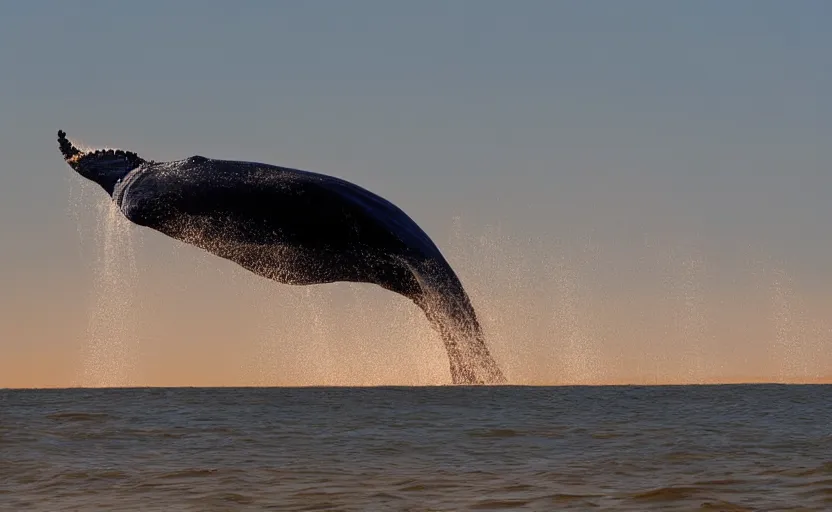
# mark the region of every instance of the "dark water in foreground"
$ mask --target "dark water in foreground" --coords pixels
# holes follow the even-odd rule
[[[568,510],[832,510],[832,386],[710,386],[702,387],[502,388],[462,388],[152,389],[0,391],[0,510],[11,510]]]

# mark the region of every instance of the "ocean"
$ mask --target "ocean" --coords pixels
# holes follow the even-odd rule
[[[724,385],[716,386],[278,388],[177,388],[0,390],[0,511],[189,511],[340,510],[348,511],[557,510],[832,510],[832,385]]]

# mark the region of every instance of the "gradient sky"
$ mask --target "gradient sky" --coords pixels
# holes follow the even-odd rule
[[[0,13],[0,386],[444,383],[450,381],[440,343],[414,306],[371,287],[340,285],[300,289],[264,282],[231,265],[152,232],[108,218],[103,192],[84,184],[61,160],[54,134],[61,128],[83,145],[126,148],[154,161],[194,155],[261,161],[333,174],[358,183],[399,204],[433,237],[469,288],[498,361],[514,383],[702,382],[748,380],[807,381],[832,380],[832,200],[832,66],[831,3],[824,1],[422,1],[308,1],[300,2],[93,2],[9,2]]]

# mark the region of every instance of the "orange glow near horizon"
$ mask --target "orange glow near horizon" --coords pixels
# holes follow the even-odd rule
[[[341,283],[297,288],[270,282],[200,250],[132,226],[99,199],[99,209],[76,210],[92,218],[78,221],[95,232],[82,234],[82,250],[90,254],[86,276],[43,277],[43,281],[1,301],[2,337],[13,341],[0,360],[0,388],[160,386],[319,386],[442,385],[450,383],[447,359],[440,340],[417,307],[404,298],[370,285]],[[456,222],[443,248],[471,296],[491,351],[512,385],[614,385],[758,383],[832,383],[832,354],[824,348],[832,330],[825,319],[832,302],[828,294],[801,288],[781,266],[757,257],[733,271],[728,282],[715,274],[705,251],[695,243],[649,242],[634,259],[587,236],[568,243],[543,237],[530,240],[502,235],[498,230],[467,230]]]
[[[444,349],[420,311],[408,301],[372,286],[339,284],[310,287],[289,287],[267,282],[234,267],[181,246],[165,254],[134,293],[132,331],[100,327],[97,336],[123,336],[124,349],[116,350],[108,338],[94,351],[90,310],[100,299],[82,305],[52,317],[52,323],[22,317],[4,334],[32,340],[0,359],[0,388],[120,387],[309,386],[449,385],[450,381]],[[529,291],[507,289],[494,277],[482,281],[465,276],[486,332],[488,344],[512,385],[636,385],[766,383],[831,384],[829,357],[822,349],[825,331],[822,321],[812,321],[811,308],[794,309],[788,318],[769,317],[752,298],[733,309],[704,312],[706,327],[684,321],[662,297],[603,297],[597,301],[571,296],[568,287],[524,301],[518,296]],[[197,264],[184,269],[185,261],[172,257],[180,251],[196,258]],[[34,310],[39,298],[35,294],[17,306]],[[176,276],[153,275],[170,263]],[[716,305],[728,303],[727,297],[709,299]],[[825,304],[815,304],[816,316]],[[494,291],[490,301],[485,289]]]

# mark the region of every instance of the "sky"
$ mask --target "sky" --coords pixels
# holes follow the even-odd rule
[[[55,139],[58,128],[89,147],[119,147],[157,161],[203,156],[264,162],[336,175],[359,184],[400,205],[434,239],[462,279],[484,324],[488,344],[512,384],[686,383],[755,381],[832,382],[832,201],[832,67],[825,64],[832,49],[832,4],[824,1],[627,1],[274,1],[82,2],[34,1],[4,4],[0,28],[0,387],[164,385],[314,385],[443,384],[451,381],[441,343],[414,305],[372,286],[339,284],[298,288],[262,281],[229,263],[120,219],[97,188],[85,183],[62,162]]]

